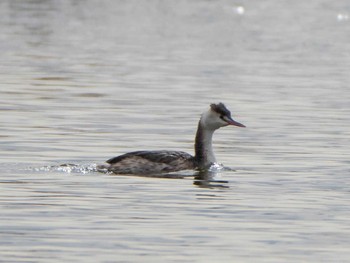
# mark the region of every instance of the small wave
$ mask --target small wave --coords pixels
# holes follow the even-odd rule
[[[214,172],[229,171],[236,171],[235,169],[225,166],[221,163],[214,163],[209,167],[208,171],[210,172]]]
[[[227,171],[235,171],[233,168],[227,167],[220,163],[214,163],[206,170],[200,171],[190,170],[186,170],[179,172],[166,173],[162,174],[146,175],[139,175],[137,176],[152,177],[167,178],[180,179],[194,177],[198,180],[198,179],[208,181],[215,181],[221,178],[221,173]],[[55,165],[51,165],[31,168],[25,169],[37,172],[57,172],[67,174],[87,174],[91,173],[114,174],[102,165],[94,164],[81,164],[65,163],[67,164]]]
[[[41,166],[43,167],[34,168],[30,169],[39,172],[54,172],[71,173],[88,174],[86,173],[98,172],[97,165],[98,164],[61,164],[61,165]]]

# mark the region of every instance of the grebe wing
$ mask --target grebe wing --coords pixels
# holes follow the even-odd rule
[[[193,156],[185,152],[177,151],[170,151],[163,150],[159,151],[137,151],[124,154],[110,159],[106,161],[107,163],[111,164],[115,164],[123,160],[130,158],[136,158],[134,157],[142,158],[146,160],[151,162],[158,163],[173,165],[177,162],[180,161],[189,161],[193,162],[194,158]]]

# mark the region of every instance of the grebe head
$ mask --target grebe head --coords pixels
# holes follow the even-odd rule
[[[201,120],[202,125],[207,128],[213,130],[215,130],[228,125],[232,125],[240,127],[244,127],[246,126],[232,119],[231,114],[231,113],[222,102],[221,104],[221,102],[217,104],[212,104],[211,103],[210,108],[207,112],[203,113]]]

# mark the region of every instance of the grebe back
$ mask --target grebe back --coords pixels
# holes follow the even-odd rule
[[[230,111],[225,106],[222,102],[217,104],[211,104],[210,109],[202,114],[199,121],[195,141],[195,157],[185,152],[179,151],[170,151],[166,150],[152,151],[137,151],[124,154],[110,159],[106,161],[107,165],[102,165],[97,168],[100,170],[106,170],[118,174],[156,174],[173,172],[182,170],[203,169],[207,169],[216,161],[212,146],[212,138],[214,131],[222,127],[230,125],[241,127],[245,127],[244,125],[232,119]]]

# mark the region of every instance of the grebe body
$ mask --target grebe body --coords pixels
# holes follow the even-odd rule
[[[191,155],[185,152],[175,151],[160,150],[158,151],[138,151],[127,153],[110,159],[106,162],[111,166],[107,167],[108,170],[118,174],[156,174],[172,172],[189,169],[195,169],[197,165],[195,158]]]
[[[159,174],[179,171],[184,170],[203,169],[207,169],[216,162],[216,160],[212,146],[212,138],[214,131],[222,127],[230,125],[241,127],[245,127],[244,125],[232,119],[230,111],[225,106],[223,103],[211,104],[210,109],[202,114],[199,121],[195,141],[195,157],[185,152],[179,151],[170,151],[166,150],[152,151],[137,151],[124,154],[110,159],[106,161],[107,165],[102,165],[97,168],[100,170],[106,170],[118,174]]]

